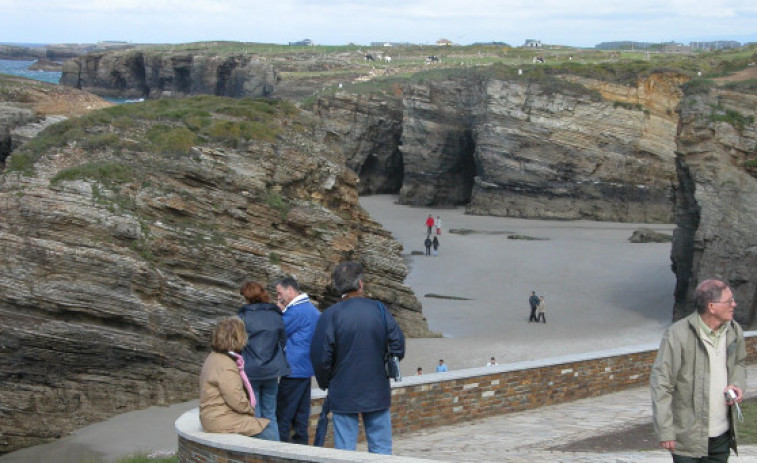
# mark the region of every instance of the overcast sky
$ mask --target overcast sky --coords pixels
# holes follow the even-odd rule
[[[286,43],[307,38],[324,45],[386,41],[431,44],[442,37],[460,44],[497,41],[520,46],[526,38],[540,40],[544,43],[591,47],[603,41],[629,40],[649,42],[707,40],[757,41],[757,0],[410,0],[200,0],[0,0],[0,42],[63,43],[89,43],[107,40],[125,41],[135,43],[177,43],[210,40],[224,40],[271,43]]]

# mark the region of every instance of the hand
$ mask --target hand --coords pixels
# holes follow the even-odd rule
[[[668,441],[664,441],[660,442],[661,447],[671,452],[675,451],[676,442],[675,440],[672,440]]]
[[[737,397],[734,401],[726,401],[729,405],[734,403],[735,402],[739,403],[742,401],[743,397],[743,391],[738,387],[734,385],[728,385],[724,391],[724,392],[730,389],[734,391],[735,392]]]

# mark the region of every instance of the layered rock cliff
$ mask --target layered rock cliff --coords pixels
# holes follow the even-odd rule
[[[317,123],[286,103],[201,97],[183,100],[165,100],[116,107],[55,125],[13,153],[0,180],[0,331],[0,453],[39,443],[82,426],[128,410],[196,398],[197,376],[208,345],[210,331],[218,317],[233,315],[242,302],[237,290],[242,280],[253,279],[268,283],[282,275],[294,275],[321,309],[331,305],[330,272],[337,263],[351,258],[365,264],[368,294],[385,302],[409,336],[429,335],[419,302],[403,281],[408,271],[400,255],[401,246],[358,206],[357,177],[330,144],[312,141],[323,138]]]
[[[682,93],[678,87],[689,78],[673,72],[654,73],[629,86],[570,76],[543,78],[513,75],[500,77],[470,72],[460,75],[405,83],[401,88],[402,106],[381,112],[381,118],[375,115],[381,100],[344,92],[320,99],[315,112],[325,119],[333,137],[339,139],[352,168],[360,174],[364,192],[389,191],[399,185],[400,203],[425,206],[467,205],[468,213],[517,217],[602,220],[632,222],[673,222],[672,188],[675,178],[674,156],[677,116],[674,112]],[[383,144],[373,139],[378,125],[391,128],[391,136],[382,137]]]
[[[91,53],[64,61],[60,84],[89,91],[98,95],[123,98],[161,98],[202,94],[232,97],[272,97],[277,77],[275,69],[255,54],[222,55],[185,52],[172,53],[159,51],[129,50],[123,51]]]
[[[675,298],[674,318],[680,318],[695,310],[693,296],[697,284],[706,279],[715,278],[725,281],[732,287],[737,304],[735,319],[743,324],[753,324],[757,307],[757,196],[757,95],[724,90],[708,89],[688,95],[680,104],[680,127],[678,131],[676,165],[679,184],[676,193],[676,219],[677,223],[671,256],[677,279]]]

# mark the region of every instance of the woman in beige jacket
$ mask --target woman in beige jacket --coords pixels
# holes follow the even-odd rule
[[[235,433],[270,440],[278,440],[278,430],[268,426],[269,419],[255,417],[254,396],[248,391],[243,377],[240,372],[244,372],[244,365],[240,353],[246,344],[247,340],[244,324],[240,318],[230,317],[220,321],[212,336],[212,351],[206,359],[200,375],[200,421],[204,430],[213,433]]]

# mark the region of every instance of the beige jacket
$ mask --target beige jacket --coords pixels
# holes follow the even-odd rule
[[[212,352],[206,359],[200,375],[200,421],[204,430],[213,433],[234,433],[251,436],[261,433],[269,423],[268,419],[255,417],[255,413],[246,394],[239,371],[233,359],[227,354]]]
[[[708,455],[709,408],[710,404],[709,389],[710,378],[709,357],[698,329],[697,312],[671,325],[665,333],[653,365],[650,379],[654,427],[659,441],[676,440],[675,454],[697,458]],[[745,367],[746,349],[742,330],[736,321],[731,321],[726,332],[726,351],[727,383],[746,389],[746,371]],[[730,407],[731,437],[731,448],[736,449],[734,407]]]

